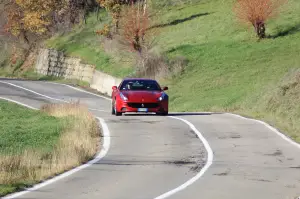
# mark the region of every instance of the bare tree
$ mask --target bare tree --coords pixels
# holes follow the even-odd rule
[[[122,38],[131,50],[135,51],[141,54],[143,50],[143,46],[145,43],[148,35],[147,29],[149,29],[150,25],[150,19],[146,4],[138,2],[140,3],[135,4],[132,2],[130,6],[124,9],[121,21],[121,33]]]
[[[257,36],[260,40],[266,37],[266,21],[275,16],[278,12],[280,7],[284,2],[286,0],[237,0],[235,5],[234,10],[237,16],[241,21],[252,25],[253,26]]]

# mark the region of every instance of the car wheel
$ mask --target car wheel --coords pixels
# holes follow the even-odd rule
[[[122,112],[118,112],[116,108],[116,99],[113,107],[113,111],[116,116],[121,116],[122,114]]]
[[[111,114],[114,115],[115,115],[115,108],[113,104],[112,107]]]
[[[116,112],[115,115],[118,116],[122,116],[122,112]]]
[[[168,114],[168,112],[158,112],[160,113],[156,113],[156,115],[165,116],[169,115]]]
[[[163,112],[162,114],[163,116],[167,116],[168,114],[168,112]]]

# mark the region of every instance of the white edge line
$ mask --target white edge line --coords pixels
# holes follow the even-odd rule
[[[0,81],[0,83],[2,83],[16,87],[27,91],[35,94],[46,98],[49,99],[58,101],[67,102],[67,101],[55,98],[50,97],[34,91],[23,87],[22,86],[18,86],[18,85],[3,81]]]
[[[46,98],[49,99],[59,101],[66,103],[70,103],[67,101],[55,98],[45,95],[42,94],[37,92],[30,89],[25,88],[21,86],[11,83],[3,81],[0,81],[0,83],[2,83],[15,87],[22,89],[35,94]],[[51,84],[57,84],[69,87],[76,90],[87,93],[92,94],[96,96],[101,97],[107,99],[108,99],[108,98],[89,92],[79,89],[76,88],[65,84],[53,83]],[[102,112],[110,112],[108,111],[98,109],[94,109],[88,108],[90,110]],[[49,83],[48,81],[47,83]]]
[[[35,108],[31,106],[25,104],[14,100],[8,98],[0,97],[0,99],[1,99],[15,103],[28,108],[36,110],[40,110],[37,108]]]
[[[181,118],[170,116],[168,117],[175,119],[180,120],[188,125],[195,133],[202,142],[204,145],[204,146],[207,151],[207,160],[205,165],[198,174],[183,184],[178,187],[155,198],[153,199],[164,199],[180,191],[181,191],[191,185],[196,181],[200,179],[209,168],[212,164],[213,160],[213,152],[208,142],[204,137],[197,129],[193,124],[186,120]]]
[[[103,98],[107,100],[111,101],[111,99],[107,97],[93,93],[88,91],[82,90],[82,89],[71,86],[70,85],[62,84],[63,85],[67,86],[68,87],[79,91],[93,95],[98,97]]]
[[[101,125],[102,129],[103,137],[103,142],[101,151],[96,155],[94,159],[84,164],[66,172],[59,175],[43,182],[35,185],[32,187],[20,192],[14,193],[10,195],[1,198],[4,199],[13,199],[23,195],[27,193],[35,191],[45,186],[53,183],[73,174],[83,169],[88,167],[93,164],[101,160],[107,153],[109,149],[110,145],[110,134],[109,129],[106,123],[103,118],[96,117],[99,121]],[[6,98],[0,97],[2,99],[16,103],[32,109],[39,110],[35,108],[27,105],[20,102]]]
[[[111,101],[111,99],[107,97],[100,95],[87,91],[84,90],[70,85],[61,83],[53,82],[49,82],[45,81],[45,83],[53,84],[62,85],[73,89],[81,92],[90,94],[104,99]]]
[[[283,139],[285,140],[296,147],[300,149],[300,144],[296,142],[284,134],[282,133],[277,129],[273,127],[267,123],[263,121],[255,119],[247,118],[240,115],[235,114],[231,113],[226,113],[227,115],[231,115],[235,117],[237,117],[243,119],[252,121],[257,122],[264,125],[265,126],[269,129],[274,132]]]

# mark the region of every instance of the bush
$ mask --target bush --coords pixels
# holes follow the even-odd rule
[[[241,21],[245,23],[250,24],[253,26],[257,36],[260,40],[266,37],[266,21],[273,17],[277,14],[279,8],[284,2],[284,0],[237,0],[234,9],[237,16]]]

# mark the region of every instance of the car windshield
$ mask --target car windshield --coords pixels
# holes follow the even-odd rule
[[[138,90],[155,91],[160,91],[161,89],[157,82],[153,80],[124,80],[120,88],[122,89],[120,90]]]

